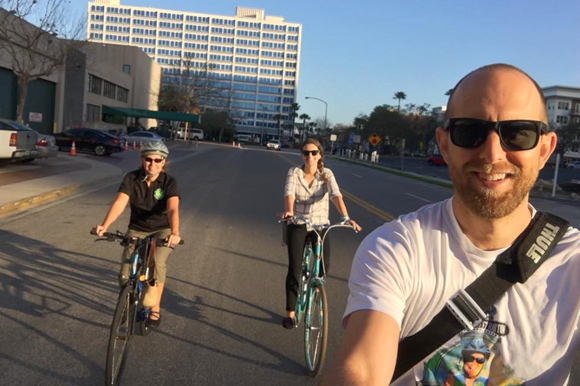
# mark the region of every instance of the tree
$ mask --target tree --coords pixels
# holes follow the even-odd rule
[[[353,123],[353,124],[359,131],[364,129],[368,123],[369,117],[370,116],[361,113],[356,117],[354,118]]]
[[[71,16],[67,8],[68,0],[0,0],[0,54],[11,60],[12,70],[18,81],[18,100],[16,120],[22,123],[26,100],[28,83],[33,80],[50,76],[64,66],[68,50],[72,48],[80,49],[85,44],[85,40],[80,38],[85,32],[84,20],[75,21]]]
[[[452,88],[448,90],[447,90],[444,95],[449,96],[452,94],[454,89]]]
[[[401,100],[405,100],[406,99],[406,95],[404,92],[400,91],[396,92],[395,91],[393,98],[394,99],[398,100],[398,111],[400,111],[400,106]]]
[[[290,110],[289,117],[292,122],[292,138],[294,135],[295,120],[298,116],[298,112],[300,108],[300,105],[297,103],[292,103]]]
[[[558,138],[556,152],[563,156],[567,151],[572,151],[580,146],[580,125],[571,123],[567,125],[557,129],[556,133]]]
[[[307,128],[306,125],[306,121],[311,119],[311,117],[307,114],[301,114],[299,118],[303,120],[301,131],[299,131],[299,134],[300,142],[305,141],[304,134]]]
[[[283,118],[285,117],[281,114],[277,114],[273,116],[273,120],[274,118],[277,122],[278,134],[278,138],[281,139],[281,132],[280,134],[281,128],[281,120],[285,119]]]

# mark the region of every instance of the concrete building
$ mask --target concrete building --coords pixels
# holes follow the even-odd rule
[[[556,85],[542,88],[546,102],[549,123],[557,128],[568,125],[570,123],[580,125],[580,87],[574,87]]]
[[[228,110],[234,121],[238,133],[260,135],[264,134],[266,138],[278,135],[279,126],[288,127],[293,122],[289,114],[297,96],[302,26],[298,23],[286,22],[282,17],[266,16],[264,10],[238,7],[234,16],[227,16],[190,12],[175,11],[145,7],[120,5],[120,0],[96,0],[88,3],[87,37],[94,42],[136,46],[152,57],[163,69],[163,83],[176,82],[177,77],[207,76],[212,86],[223,90],[220,98],[200,98],[201,109]]]
[[[65,107],[64,120],[65,126],[81,126],[99,129],[125,131],[127,124],[132,124],[121,117],[103,115],[103,106],[152,110],[157,110],[157,103],[161,79],[161,67],[138,48],[111,44],[88,43],[81,51],[71,50],[68,55],[66,65]],[[139,123],[146,128],[157,126],[156,120],[148,119],[141,119]]]

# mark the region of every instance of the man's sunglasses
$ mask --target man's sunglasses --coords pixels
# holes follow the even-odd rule
[[[547,133],[548,129],[547,125],[543,122],[530,120],[511,120],[494,122],[485,120],[466,118],[455,118],[446,120],[443,127],[450,132],[450,137],[453,144],[459,147],[468,148],[476,148],[484,143],[491,130],[495,131],[499,134],[501,144],[505,149],[513,151],[520,151],[533,149],[538,143],[541,134]]]
[[[312,151],[306,150],[302,150],[302,155],[306,157],[308,157],[310,153],[312,156],[316,156],[320,153],[319,150],[310,150]]]
[[[144,158],[144,161],[150,163],[154,162],[156,163],[160,163],[165,160],[164,159],[164,158],[155,159],[147,157],[148,158]]]
[[[468,363],[471,362],[475,360],[478,364],[483,364],[485,363],[487,359],[484,357],[474,357],[473,355],[469,354],[464,354],[462,355],[464,363]]]

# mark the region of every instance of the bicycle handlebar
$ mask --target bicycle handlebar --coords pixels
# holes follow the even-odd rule
[[[101,240],[106,240],[110,242],[117,241],[123,242],[124,241],[133,244],[137,244],[137,240],[143,239],[136,237],[126,237],[121,231],[116,231],[115,233],[109,232],[104,232]],[[163,239],[156,239],[156,246],[166,246],[166,241]],[[94,229],[91,229],[90,234],[98,236]],[[183,245],[185,240],[180,240],[179,245]]]
[[[319,231],[324,229],[328,229],[336,227],[344,227],[353,229],[357,233],[358,233],[351,224],[347,221],[343,221],[333,224],[314,225],[308,218],[301,216],[293,216],[291,217],[283,218],[278,221],[279,223],[286,222],[291,222],[295,223],[295,221],[299,220],[303,221],[314,229]]]

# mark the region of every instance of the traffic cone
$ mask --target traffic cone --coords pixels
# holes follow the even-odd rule
[[[76,156],[76,148],[75,141],[72,141],[72,143],[69,155],[72,156]]]
[[[132,150],[136,150],[136,142],[134,141],[132,145]]]
[[[126,140],[124,143],[124,151],[128,151],[128,144]]]
[[[232,142],[232,147],[235,147],[235,141]]]
[[[141,140],[140,142],[139,148],[140,150],[143,146],[143,142]]]
[[[237,149],[242,149],[241,145],[239,142],[237,147],[239,148]]]

